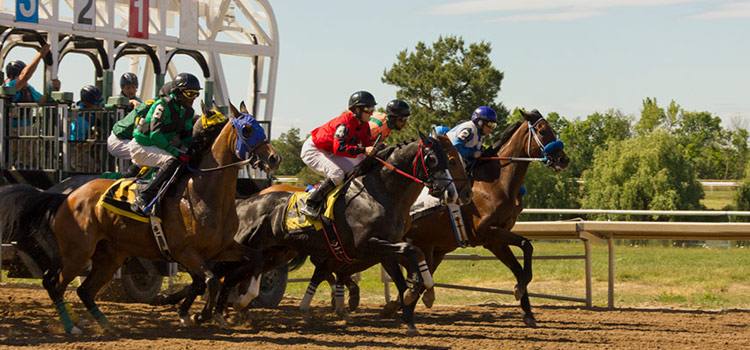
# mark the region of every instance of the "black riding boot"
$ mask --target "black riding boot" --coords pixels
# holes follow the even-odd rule
[[[330,179],[326,179],[319,187],[310,194],[305,203],[304,207],[299,210],[304,215],[316,217],[320,215],[320,212],[327,195],[330,191],[336,187],[336,184]]]
[[[170,179],[175,172],[179,170],[181,163],[178,159],[173,159],[159,169],[145,189],[141,190],[138,196],[132,206],[133,210],[142,214],[150,214],[146,212],[146,207],[156,196],[162,185]]]

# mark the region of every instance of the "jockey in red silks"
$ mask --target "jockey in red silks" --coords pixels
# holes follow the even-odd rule
[[[304,163],[317,173],[326,177],[325,181],[314,191],[310,195],[301,211],[304,215],[319,216],[322,205],[327,194],[335,187],[343,182],[346,177],[373,149],[368,121],[374,110],[376,103],[374,96],[366,91],[356,91],[349,99],[348,110],[321,126],[313,130],[310,137],[303,144],[300,155]]]

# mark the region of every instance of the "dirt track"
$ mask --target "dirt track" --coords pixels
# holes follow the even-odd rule
[[[316,348],[329,347],[442,349],[447,348],[599,349],[606,348],[641,349],[707,349],[750,349],[750,311],[711,312],[658,310],[589,311],[571,307],[541,307],[536,309],[539,327],[535,329],[524,328],[519,310],[515,306],[485,305],[461,308],[437,305],[432,311],[418,307],[418,326],[422,335],[415,337],[405,337],[406,329],[393,319],[384,319],[379,316],[379,305],[368,305],[352,315],[347,325],[336,319],[330,309],[317,304],[313,321],[306,323],[295,307],[297,300],[286,300],[280,309],[255,311],[252,321],[223,330],[213,326],[179,328],[175,310],[170,307],[153,307],[148,305],[101,302],[102,309],[121,332],[121,336],[103,335],[91,319],[86,317],[77,300],[74,308],[83,319],[86,336],[68,336],[63,333],[45,292],[39,289],[5,287],[0,287],[0,347],[32,345],[38,348],[115,349],[178,349],[271,348],[293,347]],[[65,299],[74,301],[75,293],[68,292]]]

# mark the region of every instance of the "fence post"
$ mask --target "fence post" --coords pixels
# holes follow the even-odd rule
[[[608,309],[614,309],[615,306],[614,299],[615,269],[615,262],[614,241],[614,240],[611,234],[607,239],[608,243],[608,280]]]

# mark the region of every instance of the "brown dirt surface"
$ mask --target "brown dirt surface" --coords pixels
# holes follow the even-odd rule
[[[66,292],[66,300],[72,301],[85,334],[78,336],[65,335],[45,291],[39,288],[29,288],[0,285],[0,348],[17,347],[91,349],[201,349],[356,348],[360,349],[389,348],[443,349],[452,348],[495,349],[504,348],[527,349],[750,349],[750,311],[705,311],[646,309],[591,310],[575,307],[538,307],[535,311],[540,327],[532,329],[523,325],[519,308],[514,305],[485,304],[462,307],[437,305],[429,311],[419,304],[417,318],[420,336],[406,337],[406,328],[394,319],[380,317],[380,305],[367,305],[351,314],[348,322],[340,321],[327,305],[315,305],[312,318],[306,320],[296,308],[298,299],[285,299],[280,308],[254,310],[250,319],[224,330],[212,325],[179,327],[175,308],[101,301],[100,307],[120,333],[116,335],[104,334],[81,307],[73,291]],[[197,312],[202,304],[198,302],[192,311]]]

